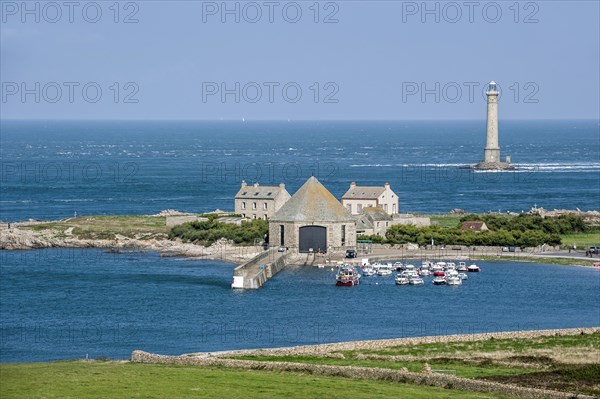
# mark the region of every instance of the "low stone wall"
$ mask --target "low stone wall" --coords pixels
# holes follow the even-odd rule
[[[528,339],[547,336],[564,335],[572,335],[600,333],[600,327],[586,328],[560,329],[481,333],[473,334],[463,334],[399,338],[391,339],[343,342],[278,348],[268,348],[200,353],[194,353],[181,356],[208,356],[219,357],[230,356],[274,355],[285,356],[306,354],[316,356],[335,351],[368,350],[375,350],[398,346],[437,343],[481,341],[491,339]]]

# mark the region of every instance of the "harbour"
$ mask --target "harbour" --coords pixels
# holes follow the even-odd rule
[[[162,257],[152,252],[112,254],[99,249],[84,249],[86,263],[67,261],[68,249],[48,249],[28,252],[11,251],[3,253],[1,289],[3,294],[2,321],[0,325],[2,362],[42,361],[104,357],[126,360],[135,349],[164,354],[290,346],[361,340],[466,333],[597,326],[597,308],[580,304],[599,302],[600,275],[597,269],[502,261],[477,261],[482,270],[459,287],[438,287],[430,283],[414,287],[396,286],[393,276],[364,278],[357,287],[335,287],[335,272],[328,268],[287,266],[259,290],[230,290],[231,277],[235,264],[224,262]],[[407,260],[420,266],[420,259]]]

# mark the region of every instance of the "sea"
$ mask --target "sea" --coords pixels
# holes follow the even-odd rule
[[[381,185],[388,181],[399,196],[401,213],[445,213],[456,208],[472,212],[522,212],[533,207],[596,210],[600,208],[600,126],[598,121],[504,121],[499,125],[502,154],[511,156],[515,171],[481,172],[467,168],[482,159],[486,121],[272,122],[250,121],[179,122],[131,121],[0,121],[0,221],[52,220],[85,215],[156,214],[166,209],[194,212],[233,209],[233,198],[242,181],[267,185],[283,183],[292,195],[310,176],[315,176],[339,199],[353,181],[360,185]],[[335,287],[333,269],[288,267],[256,291],[231,290],[232,262],[162,257],[154,252],[131,250],[116,254],[102,249],[52,249],[0,252],[0,362],[19,362],[93,358],[127,359],[134,349],[169,354],[414,336],[596,326],[600,325],[600,273],[598,269],[518,262],[480,261],[481,270],[459,287],[434,286],[428,281],[422,287],[396,286],[392,277],[366,277],[358,287]],[[420,264],[421,259],[402,259]]]

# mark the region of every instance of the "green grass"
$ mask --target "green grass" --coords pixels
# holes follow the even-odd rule
[[[20,227],[24,229],[29,229],[37,231],[48,230],[53,230],[62,235],[66,229],[73,228],[72,234],[78,238],[97,239],[114,239],[115,235],[117,234],[132,238],[136,236],[143,238],[151,238],[157,235],[166,235],[168,229],[166,226],[166,218],[161,216],[90,216],[74,218],[64,221],[43,223]]]
[[[14,398],[180,398],[347,398],[389,398],[440,399],[463,398],[467,399],[482,398],[508,398],[504,395],[485,393],[474,393],[408,384],[317,376],[289,373],[211,368],[187,366],[103,362],[59,362],[55,363],[0,364],[0,395],[3,399]]]
[[[424,362],[409,361],[371,360],[347,359],[342,359],[322,357],[298,356],[273,357],[271,356],[260,356],[250,357],[240,357],[243,359],[261,361],[276,361],[330,365],[345,366],[357,366],[398,370],[402,368],[406,368],[410,371],[415,372],[421,372]],[[532,369],[503,367],[499,366],[482,364],[481,365],[467,364],[449,359],[439,359],[441,360],[428,362],[433,371],[467,378],[478,378],[494,376],[501,376],[526,373],[536,370]]]
[[[561,238],[563,246],[568,247],[576,244],[578,250],[584,250],[591,246],[600,246],[600,232],[591,232],[587,233],[582,233],[562,234]]]
[[[469,352],[486,352],[507,351],[522,352],[529,349],[572,348],[579,347],[588,347],[600,349],[600,334],[588,334],[584,335],[572,335],[540,337],[529,339],[491,339],[467,342],[431,343],[423,344],[398,346],[377,350],[367,350],[348,352],[344,353],[352,354],[357,353],[389,355],[401,355],[424,356],[442,355],[444,356]]]
[[[598,259],[583,259],[552,257],[534,257],[522,256],[518,255],[495,256],[483,255],[474,255],[473,259],[482,260],[503,260],[523,262],[528,262],[544,264],[554,264],[571,266],[575,265],[580,266],[592,266],[596,262],[598,262]]]
[[[418,215],[421,216],[425,216],[431,219],[432,224],[437,224],[445,228],[453,228],[459,226],[460,218],[465,215],[445,214],[431,214],[429,215]]]

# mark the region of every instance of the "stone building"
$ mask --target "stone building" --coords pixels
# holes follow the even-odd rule
[[[277,186],[260,186],[258,182],[250,186],[243,180],[240,189],[235,197],[235,214],[241,214],[244,218],[257,219],[268,219],[272,217],[291,197],[285,188],[285,184],[281,183]]]
[[[469,230],[473,231],[478,232],[489,230],[489,229],[485,223],[486,222],[478,221],[469,221],[462,223],[461,228],[463,230]]]
[[[304,184],[269,220],[269,245],[274,246],[283,246],[300,253],[323,252],[334,250],[342,250],[356,247],[356,223],[354,218],[328,190],[314,177],[310,177]]]
[[[386,182],[384,186],[357,186],[355,182],[351,182],[349,190],[342,196],[342,204],[351,214],[356,215],[361,214],[364,208],[375,207],[383,209],[386,214],[391,215],[395,214],[399,212],[399,200],[397,195],[390,189],[390,184]]]
[[[394,225],[414,225],[418,227],[429,226],[431,222],[429,217],[415,216],[411,214],[399,214],[389,215],[382,209],[378,207],[368,207],[363,209],[360,215],[355,216],[357,223],[357,235],[375,235],[384,236],[389,228]]]

